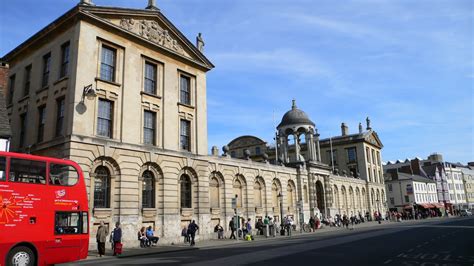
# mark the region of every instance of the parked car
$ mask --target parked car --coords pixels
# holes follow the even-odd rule
[[[472,214],[473,213],[469,210],[461,210],[460,213],[461,216],[471,216]]]

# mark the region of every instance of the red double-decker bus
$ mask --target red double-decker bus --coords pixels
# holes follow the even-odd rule
[[[0,265],[44,265],[68,262],[86,258],[88,251],[89,234],[88,221],[88,201],[83,174],[78,164],[73,161],[24,154],[5,152],[0,152]]]

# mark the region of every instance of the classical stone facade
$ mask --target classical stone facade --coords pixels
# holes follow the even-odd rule
[[[384,182],[382,176],[380,151],[383,146],[375,131],[370,128],[370,122],[367,118],[367,130],[363,131],[360,127],[358,134],[349,135],[346,128],[343,128],[343,135],[331,138],[320,140],[320,136],[315,125],[304,111],[298,108],[294,99],[292,109],[285,113],[277,129],[276,139],[278,140],[276,146],[268,146],[263,140],[253,136],[241,136],[231,141],[228,146],[231,157],[249,160],[264,161],[304,170],[297,172],[306,176],[309,181],[308,186],[301,185],[301,198],[309,207],[310,215],[317,213],[333,216],[337,214],[345,215],[360,214],[364,215],[368,212],[371,217],[376,210],[384,214],[387,208]],[[330,155],[329,147],[333,148],[333,160],[325,155]],[[358,169],[367,169],[371,169],[361,175]],[[357,170],[350,173],[351,169]],[[372,168],[374,175],[372,179]]]
[[[198,240],[214,237],[213,228],[219,221],[227,230],[228,222],[235,212],[231,204],[237,194],[237,214],[255,221],[258,217],[273,216],[279,222],[283,216],[292,215],[297,223],[320,211],[328,215],[374,212],[375,186],[366,180],[335,175],[327,164],[322,163],[316,146],[310,147],[311,157],[305,158],[299,151],[295,157],[283,157],[286,166],[269,163],[265,156],[259,161],[231,157],[226,148],[223,155],[208,156],[207,129],[206,72],[214,67],[203,53],[203,39],[199,34],[196,47],[169,21],[150,0],[147,10],[93,6],[88,0],[82,2],[3,57],[10,65],[8,104],[7,108],[13,131],[12,150],[75,160],[83,170],[89,197],[91,236],[91,246],[95,243],[95,231],[99,222],[103,221],[110,226],[119,220],[124,230],[124,240],[127,246],[139,245],[135,235],[141,226],[152,225],[163,243],[180,242],[181,229],[194,219],[200,226]],[[302,129],[290,123],[281,123],[281,134],[306,134],[310,144],[315,132],[314,126],[298,120],[303,123]]]

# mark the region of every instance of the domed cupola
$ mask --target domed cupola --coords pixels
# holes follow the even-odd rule
[[[315,127],[315,123],[311,121],[307,114],[303,111],[297,108],[295,100],[292,100],[292,109],[285,113],[280,123],[277,127],[278,133],[278,145],[281,153],[278,156],[279,160],[284,163],[294,163],[318,160],[319,156],[318,148],[316,147],[315,142],[319,136]],[[303,142],[302,136],[304,136],[304,141],[306,148],[306,158],[303,157],[301,149]],[[293,140],[289,140],[290,135]],[[290,155],[290,145],[292,151]]]
[[[287,111],[284,115],[280,123],[277,127],[277,129],[279,129],[283,127],[291,126],[306,125],[310,125],[314,127],[315,125],[309,118],[307,114],[296,106],[295,100],[292,101],[292,106],[291,110]]]

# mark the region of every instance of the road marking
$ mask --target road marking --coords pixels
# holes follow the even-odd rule
[[[390,259],[386,261],[385,260],[384,264],[388,264],[393,261]]]
[[[422,245],[418,245],[415,247],[419,248],[423,246]]]
[[[409,249],[408,252],[411,252],[415,250],[412,248],[413,249]]]

